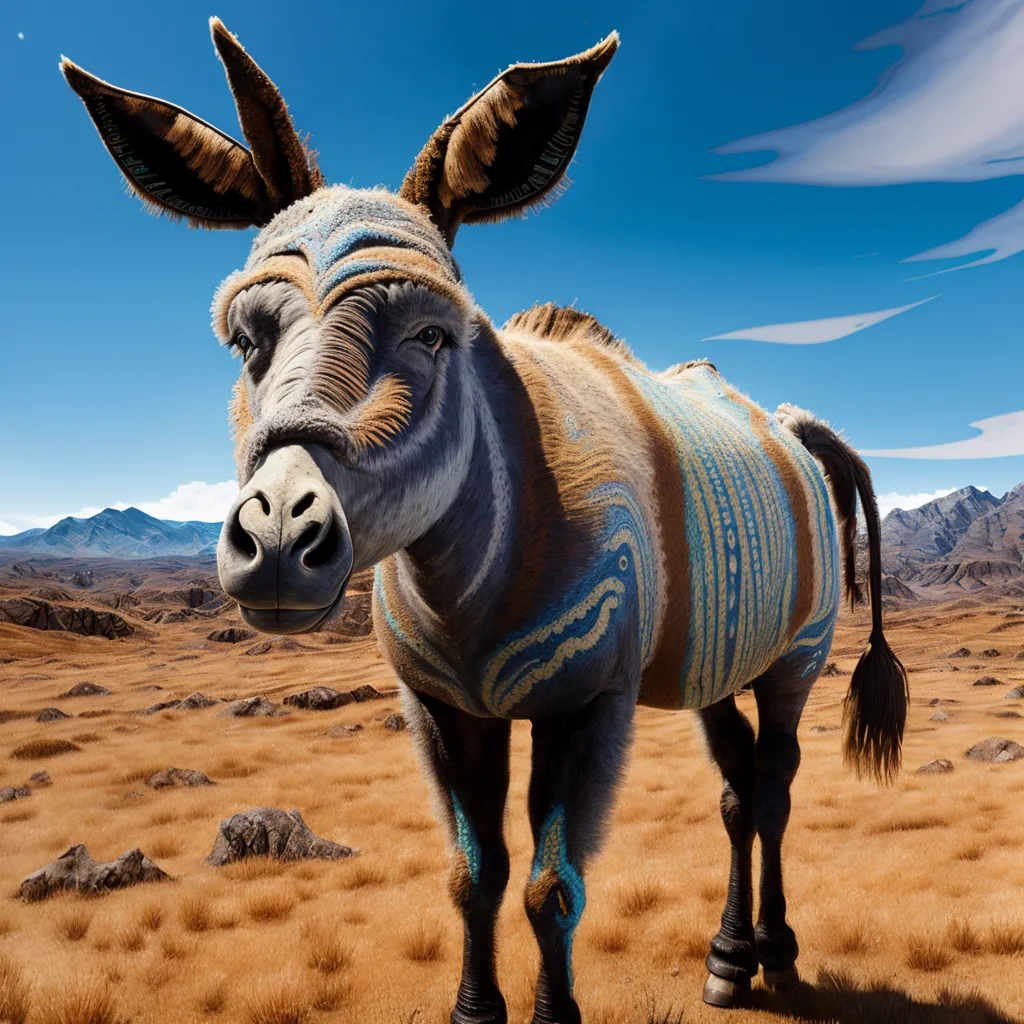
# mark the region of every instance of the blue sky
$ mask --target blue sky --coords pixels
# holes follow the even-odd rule
[[[80,104],[56,70],[60,53],[119,86],[167,98],[240,138],[232,101],[208,36],[207,17],[218,13],[280,86],[300,130],[310,132],[329,181],[395,187],[439,120],[510,62],[566,57],[618,28],[623,45],[596,92],[567,195],[537,217],[461,230],[454,250],[476,299],[497,323],[534,301],[576,302],[623,335],[652,368],[707,355],[728,379],[770,409],[785,400],[807,407],[844,429],[856,448],[904,454],[868,457],[879,491],[908,499],[972,483],[1000,493],[1024,479],[1024,287],[1024,111],[1023,0],[868,0],[852,6],[808,0],[718,0],[713,4],[559,3],[538,19],[511,17],[507,7],[397,1],[386,6],[308,3],[294,20],[282,18],[280,5],[256,2],[133,8],[97,3],[9,3],[0,12],[0,70],[12,149],[0,169],[7,236],[0,369],[0,531],[9,532],[91,508],[130,503],[173,518],[216,518],[231,492],[234,471],[225,408],[238,367],[211,335],[208,308],[217,282],[245,260],[251,232],[197,232],[148,215],[120,187],[119,176]],[[993,254],[986,264],[923,277]],[[893,316],[875,315],[931,299]]]

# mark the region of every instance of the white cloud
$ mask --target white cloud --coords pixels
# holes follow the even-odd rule
[[[990,254],[967,263],[910,279],[914,280],[1003,260],[1024,250],[1024,201],[1012,208],[977,225],[961,238],[935,247],[907,258],[902,263],[961,257],[991,250]]]
[[[894,509],[910,510],[951,493],[958,488],[944,488],[931,493],[924,492],[913,494],[902,495],[897,492],[891,492],[876,495],[876,499],[880,518],[884,519],[887,514]]]
[[[969,424],[981,433],[977,436],[959,441],[912,448],[871,450],[860,450],[861,456],[878,457],[931,459],[974,459],[1024,455],[1024,410],[986,418]]]
[[[837,186],[856,186],[943,181],[973,181],[1024,174],[1024,59],[1024,0],[928,0],[912,18],[866,39],[858,49],[900,46],[904,52],[868,96],[835,113],[804,123],[747,137],[717,148],[719,155],[774,150],[778,158],[761,166],[717,174],[720,180],[789,182]],[[955,257],[992,249],[993,254],[966,266],[995,262],[1024,250],[1024,210],[1017,207],[978,226],[965,237],[913,256],[914,260]]]
[[[825,343],[843,338],[928,302],[939,296],[932,297],[902,306],[872,312],[814,320],[768,325],[743,329],[702,339],[706,341],[740,339],[774,343],[803,345]]]
[[[228,481],[211,484],[199,481],[179,485],[168,495],[155,501],[124,502],[119,500],[108,506],[119,510],[135,507],[158,518],[181,521],[219,522],[223,520],[238,491],[237,481]],[[0,519],[0,536],[37,527],[48,528],[69,515],[78,518],[88,518],[102,511],[101,507],[87,506],[76,511],[51,514],[21,514],[4,512],[5,519]]]

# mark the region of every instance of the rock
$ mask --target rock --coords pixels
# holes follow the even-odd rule
[[[1015,656],[1015,660],[1024,660],[1024,650],[1020,650]]]
[[[821,673],[821,677],[836,677],[847,674],[840,670],[836,662],[832,661],[827,663]]]
[[[279,716],[287,713],[281,711],[279,705],[273,703],[263,696],[258,695],[234,701],[223,710],[218,712],[218,716],[243,717],[270,717]]]
[[[971,747],[966,754],[967,758],[974,760],[994,762],[1002,762],[1015,760],[1024,756],[1024,747],[1011,740],[995,737],[990,737]]]
[[[1024,685],[1020,685],[1012,689],[1005,694],[1005,699],[1019,699],[1024,698]]]
[[[216,785],[213,781],[201,771],[191,769],[169,768],[156,773],[147,780],[146,784],[152,788],[159,789],[173,787],[195,787]]]
[[[318,837],[306,826],[298,809],[287,812],[276,808],[258,807],[232,816],[222,821],[213,849],[205,861],[220,866],[252,856],[263,856],[284,860],[313,859],[341,860],[357,854],[352,848]]]
[[[20,787],[6,787],[0,788],[0,804],[29,797],[31,794],[31,789],[27,785]]]
[[[101,685],[88,682],[80,682],[71,687],[67,692],[58,695],[63,698],[72,698],[90,696],[101,696],[110,695],[112,691]]]
[[[42,723],[64,720],[68,720],[72,717],[56,707],[46,707],[40,711],[36,717],[36,721]]]
[[[138,711],[137,713],[143,715],[152,715],[164,710],[175,709],[180,707],[181,702],[176,700],[159,702]]]
[[[256,637],[257,633],[253,630],[237,627],[232,627],[212,631],[208,634],[207,639],[214,642],[233,644],[252,639]]]
[[[180,710],[196,710],[214,706],[219,701],[207,697],[197,691],[190,694],[180,701],[178,705]]]
[[[37,786],[48,786],[52,784],[52,780],[48,772],[44,770],[33,773],[29,778],[29,782]]]
[[[350,703],[355,699],[350,693],[343,693],[326,686],[315,686],[308,690],[286,696],[283,702],[284,704],[310,710],[331,710]]]
[[[383,724],[384,728],[393,731],[403,731],[406,727],[406,722],[403,715],[398,713],[394,713],[387,716],[383,720]]]
[[[333,727],[328,731],[327,736],[331,738],[350,738],[364,728],[360,723],[354,723],[352,724],[340,724]]]
[[[1000,652],[994,648],[990,648],[982,651],[980,656],[983,657],[995,658],[1001,656]]]
[[[833,732],[838,731],[840,727],[837,725],[815,725],[811,727],[810,732],[817,734]]]
[[[270,653],[285,653],[299,651],[306,651],[315,649],[296,640],[292,637],[278,635],[257,643],[245,651],[245,655],[264,655]]]
[[[88,607],[53,604],[43,600],[25,597],[0,600],[0,623],[8,623],[43,630],[63,630],[87,636],[100,636],[111,639],[141,634],[150,636],[150,631],[144,631],[128,622],[118,614],[110,611],[98,611]]]
[[[947,665],[947,671],[952,672],[959,672],[960,668],[955,665]]]
[[[954,765],[949,759],[935,759],[924,764],[917,769],[917,773],[933,774],[940,774],[949,773],[954,771]]]
[[[379,691],[371,685],[366,684],[350,691],[352,699],[358,702],[365,702],[380,699],[384,699],[387,695]]]
[[[966,658],[971,656],[971,652],[967,647],[962,647],[947,656],[950,658]]]
[[[949,715],[944,712],[940,711],[936,711],[931,717],[930,715],[930,720],[935,721],[946,721],[949,719]]]
[[[82,893],[95,894],[140,883],[168,880],[170,877],[138,849],[128,851],[114,862],[98,862],[92,859],[83,844],[77,844],[55,861],[30,875],[21,884],[16,896],[27,901],[39,901],[61,891],[72,890]]]
[[[992,686],[1001,685],[999,680],[992,676],[982,676],[973,683],[973,686]]]
[[[933,698],[928,702],[928,706],[951,705],[961,704],[961,702],[955,699]]]

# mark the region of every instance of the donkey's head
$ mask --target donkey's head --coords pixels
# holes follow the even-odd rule
[[[64,59],[61,70],[82,100],[133,192],[158,211],[207,228],[261,228],[245,266],[222,282],[213,306],[214,328],[224,344],[241,354],[243,364],[232,407],[240,492],[224,524],[217,556],[222,583],[252,626],[278,632],[299,632],[323,624],[339,606],[350,574],[410,544],[429,530],[454,502],[468,472],[477,426],[473,397],[478,381],[470,355],[474,341],[489,326],[464,286],[450,248],[460,223],[503,220],[557,193],[577,145],[593,88],[616,50],[617,35],[566,61],[512,66],[443,122],[420,153],[397,194],[327,185],[295,129],[278,90],[218,19],[211,20],[214,44],[226,70],[248,148],[178,106],[111,86]]]

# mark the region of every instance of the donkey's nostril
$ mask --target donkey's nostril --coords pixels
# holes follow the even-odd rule
[[[237,512],[232,517],[230,525],[229,538],[233,548],[251,559],[257,555],[259,549],[254,539],[242,525]]]
[[[291,514],[293,518],[298,518],[311,507],[316,499],[316,494],[309,492],[299,500],[293,508]]]
[[[255,496],[260,504],[264,515],[269,517],[271,510],[270,500],[261,492],[257,492]]]
[[[336,520],[332,517],[320,541],[301,556],[302,563],[308,568],[314,569],[327,564],[334,558],[338,550],[341,537],[341,530]],[[303,535],[304,536],[310,531],[306,530]]]

